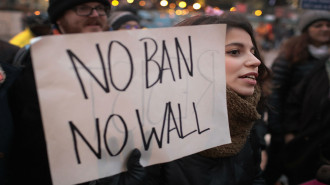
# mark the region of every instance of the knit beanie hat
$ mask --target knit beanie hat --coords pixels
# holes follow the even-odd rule
[[[300,20],[298,26],[299,30],[302,32],[306,31],[308,27],[312,24],[317,21],[324,20],[330,21],[330,13],[329,11],[319,10],[307,10],[300,18]]]
[[[90,2],[98,2],[104,5],[105,6],[110,8],[110,4],[108,0],[49,0],[49,3],[48,12],[50,20],[52,23],[56,23],[56,20],[63,15],[65,11],[74,7],[77,5]]]
[[[111,13],[109,19],[109,25],[115,30],[119,29],[120,27],[120,26],[129,21],[135,21],[139,23],[139,17],[128,11],[116,11]]]

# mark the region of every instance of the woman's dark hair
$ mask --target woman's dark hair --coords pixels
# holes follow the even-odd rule
[[[287,40],[283,45],[280,52],[284,59],[292,64],[294,63],[298,63],[307,60],[310,56],[309,52],[307,52],[308,50],[308,46],[310,38],[307,32],[305,32],[301,34],[302,35],[292,37]]]
[[[266,65],[264,63],[259,50],[257,46],[257,43],[254,36],[254,31],[252,26],[248,20],[241,14],[236,12],[226,12],[219,16],[211,16],[203,15],[191,17],[175,25],[176,26],[200,25],[213,24],[227,24],[227,31],[233,28],[238,28],[242,29],[247,32],[250,36],[253,44],[256,49],[255,51],[255,55],[261,62],[260,66],[258,67],[258,71],[259,75],[257,79],[257,80],[259,84],[262,89],[262,98],[260,102],[262,104],[264,103],[265,95],[264,89],[265,87],[264,83],[269,80],[270,76],[270,72]]]

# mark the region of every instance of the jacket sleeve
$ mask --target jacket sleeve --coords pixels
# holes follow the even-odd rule
[[[321,74],[326,74],[325,70],[324,72],[325,67],[324,63],[318,63],[297,85],[292,90],[288,96],[287,102],[284,110],[286,113],[284,118],[283,119],[283,129],[285,134],[289,133],[293,133],[294,134],[300,131],[298,130],[302,127],[300,125],[303,118],[301,118],[303,113],[303,107],[306,106],[304,101],[307,94],[307,91],[310,91],[314,89],[309,89],[309,85],[312,84],[316,84],[310,79],[315,79],[320,80],[322,79]],[[312,110],[315,112],[318,110]],[[310,106],[312,105],[307,105]]]
[[[255,174],[252,185],[266,185],[265,179],[264,179],[263,175],[263,171],[262,171],[260,166],[261,162],[261,152],[262,146],[259,140],[258,135],[257,125],[253,125],[255,126],[251,129],[251,134],[249,137],[251,144],[253,154],[255,163],[254,169],[255,167]]]
[[[289,63],[280,56],[276,58],[271,68],[273,73],[272,84],[272,92],[268,99],[269,106],[268,119],[268,128],[270,133],[274,135],[278,135],[282,134],[282,130],[283,112],[287,95],[289,90],[291,75]]]
[[[302,83],[299,83],[296,87],[290,94],[288,97],[288,102],[287,102],[285,110],[286,114],[283,121],[283,130],[284,134],[288,134],[291,133],[295,134],[297,130],[298,127],[299,129],[299,117],[300,119],[302,105],[304,92],[305,92],[306,81],[302,81]]]

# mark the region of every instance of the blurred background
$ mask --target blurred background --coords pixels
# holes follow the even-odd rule
[[[129,6],[137,10],[137,14],[141,17],[141,25],[146,28],[164,27],[168,27],[188,17],[198,14],[221,14],[222,11],[237,11],[245,14],[262,37],[267,37],[274,38],[275,30],[271,34],[266,32],[270,30],[275,23],[280,29],[281,33],[276,33],[281,35],[282,39],[295,33],[295,25],[301,12],[305,9],[311,9],[315,8],[320,9],[330,9],[330,0],[109,0],[112,5],[112,11],[123,6]],[[48,5],[48,0],[0,0],[0,39],[7,41],[25,28],[27,23],[26,18],[32,15],[41,15],[46,14]],[[265,50],[276,47],[278,43],[274,40],[272,44],[266,43],[262,43]]]

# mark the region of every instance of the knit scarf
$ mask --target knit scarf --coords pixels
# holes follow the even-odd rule
[[[329,47],[327,45],[323,45],[319,47],[313,46],[315,45],[308,45],[308,49],[312,56],[320,60],[324,60],[328,58],[329,56]]]
[[[229,124],[230,132],[232,143],[219,146],[200,152],[201,155],[207,157],[215,158],[232,156],[238,153],[243,147],[249,134],[252,127],[255,121],[261,117],[259,113],[257,112],[256,107],[260,99],[260,87],[256,86],[253,96],[243,97],[239,96],[237,93],[227,87],[226,91],[227,97],[227,104]]]

